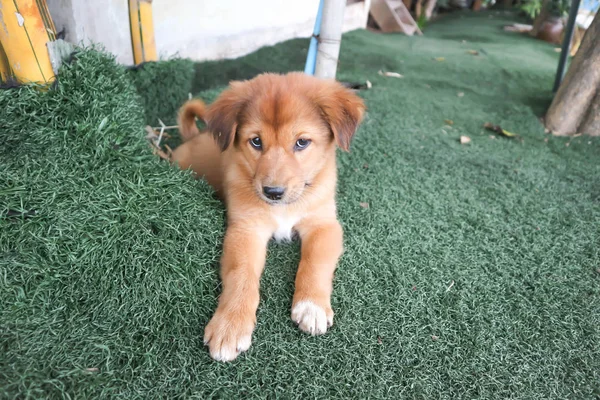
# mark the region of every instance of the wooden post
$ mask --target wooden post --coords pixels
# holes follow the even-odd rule
[[[131,34],[134,59],[134,64],[140,64],[145,62],[158,60],[155,41],[152,11],[152,0],[129,0],[129,7]]]
[[[591,117],[589,113],[599,112],[591,102],[597,95],[600,85],[600,41],[596,38],[600,37],[600,13],[598,13],[587,30],[580,47],[569,68],[554,98],[545,118],[546,127],[555,135],[568,135],[582,132],[577,128],[584,127],[586,121],[594,121],[595,115]],[[597,99],[593,102],[597,104]]]
[[[343,20],[346,4],[346,0],[324,0],[321,30],[319,39],[319,43],[315,71],[315,76],[324,79],[335,79],[336,75],[338,59],[341,41]]]
[[[37,0],[0,0],[0,38],[10,69],[17,80],[22,83],[49,83],[55,79],[47,47],[48,42],[55,39],[54,26],[47,10],[45,1]],[[6,72],[2,71],[3,79]]]

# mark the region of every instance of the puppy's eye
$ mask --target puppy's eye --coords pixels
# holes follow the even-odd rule
[[[307,139],[298,139],[295,145],[295,150],[297,151],[302,150],[309,146],[309,145],[311,142],[311,140]]]
[[[260,138],[259,137],[255,137],[251,139],[249,141],[252,147],[258,150],[262,150],[262,142]]]

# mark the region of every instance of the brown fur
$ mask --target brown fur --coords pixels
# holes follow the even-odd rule
[[[301,259],[297,275],[291,315],[302,329],[312,334],[323,334],[333,321],[333,313],[330,303],[334,270],[342,251],[342,230],[336,216],[335,194],[336,180],[336,145],[347,151],[365,109],[362,99],[335,81],[324,81],[298,72],[285,75],[263,74],[249,81],[235,82],[207,109],[200,100],[191,100],[181,108],[179,121],[182,135],[187,141],[175,150],[172,160],[182,168],[191,168],[199,176],[204,176],[226,202],[228,213],[228,224],[221,263],[222,292],[216,312],[205,329],[205,340],[214,359],[228,362],[249,347],[259,300],[259,280],[264,266],[267,244],[271,237],[283,236],[292,227],[302,241]],[[263,195],[263,186],[285,187],[285,194],[276,204]],[[206,121],[209,134],[200,134],[195,124],[195,116]],[[294,149],[297,139],[308,139],[312,142],[303,150]],[[251,146],[250,139],[257,136],[262,140],[263,148],[259,151]]]

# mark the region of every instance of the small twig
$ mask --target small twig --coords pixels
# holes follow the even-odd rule
[[[168,155],[163,151],[161,149],[155,148],[154,150],[154,154],[159,156],[161,158],[165,160],[169,160],[170,159],[169,155]]]
[[[163,127],[154,127],[151,129],[159,130],[157,129],[163,128],[165,131],[166,130],[175,129],[180,127],[178,125],[174,125],[172,126],[165,126],[164,129]]]
[[[150,140],[155,137],[156,137],[156,133],[152,127],[146,125],[145,130],[147,132],[146,139]]]
[[[574,139],[580,136],[582,136],[582,134],[580,133],[576,133],[578,134],[575,134],[571,136],[570,137],[568,141],[565,145],[567,147],[569,147],[571,143],[573,140]]]
[[[160,134],[159,134],[156,145],[158,146],[156,147],[160,147],[160,143],[162,139],[166,125],[159,117],[158,120],[161,126]]]
[[[449,292],[453,286],[454,286],[455,282],[453,279],[451,283],[449,286],[446,290],[446,292]]]
[[[153,150],[153,154],[157,155],[161,158],[165,160],[170,160],[172,155],[172,149],[168,145],[164,145],[168,152],[163,151],[160,146],[160,141],[163,136],[168,138],[168,135],[162,129],[160,134],[158,136],[156,131],[150,126],[146,126],[145,129],[148,134],[146,135],[146,139],[148,139],[149,143]],[[159,120],[160,124],[163,122]]]

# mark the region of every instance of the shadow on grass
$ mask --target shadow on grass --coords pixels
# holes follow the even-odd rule
[[[238,59],[202,62],[195,65],[196,72],[192,86],[192,90],[195,94],[200,91],[226,86],[231,80],[243,80],[252,78],[260,73],[269,72],[283,73],[285,72],[303,70],[309,43],[307,37],[284,42],[273,46],[261,48],[255,52]]]

